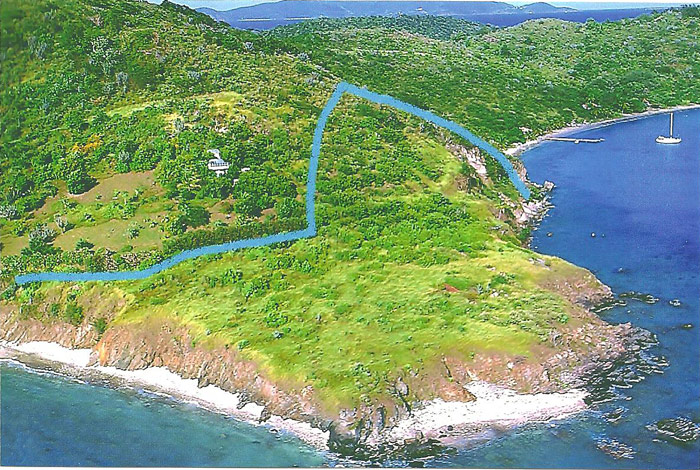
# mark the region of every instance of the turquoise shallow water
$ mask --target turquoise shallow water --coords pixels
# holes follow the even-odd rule
[[[619,389],[617,398],[594,406],[591,411],[560,423],[527,426],[494,439],[487,444],[429,460],[427,466],[509,467],[700,468],[700,442],[674,443],[663,439],[646,427],[660,419],[686,417],[700,423],[700,110],[676,113],[676,127],[684,142],[678,146],[659,146],[652,140],[667,129],[668,117],[656,116],[578,133],[582,137],[603,137],[606,142],[595,144],[546,143],[522,155],[533,181],[552,180],[558,185],[553,194],[554,207],[534,235],[533,245],[538,251],[559,256],[590,269],[618,294],[630,291],[649,293],[660,299],[655,305],[634,301],[600,314],[610,322],[630,322],[656,333],[659,343],[649,354],[665,357],[669,364],[661,374],[652,374],[630,388]],[[281,436],[184,404],[131,391],[79,383],[59,377],[38,375],[4,365],[2,369],[2,464],[49,465],[309,466],[334,464],[333,458],[321,455],[290,436]],[[599,448],[602,443],[614,441],[632,449],[627,458],[615,458]],[[615,421],[605,416],[612,411],[620,415]],[[681,327],[688,323],[695,325],[690,330]],[[668,303],[678,299],[679,307]]]
[[[1,465],[114,466],[239,466],[248,467],[265,466],[280,467],[321,465],[325,461],[321,455],[292,436],[274,433],[264,428],[257,427],[168,398],[128,389],[116,389],[81,382],[54,374],[36,374],[23,368],[2,363],[2,450],[0,461]]]

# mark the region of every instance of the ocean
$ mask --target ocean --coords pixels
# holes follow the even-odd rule
[[[656,145],[655,137],[668,131],[668,115],[657,115],[573,133],[577,136],[606,139],[598,144],[547,142],[522,154],[533,182],[553,181],[557,186],[552,195],[553,208],[534,233],[532,247],[542,253],[557,255],[592,271],[626,302],[599,314],[612,323],[630,322],[656,334],[659,344],[647,352],[669,364],[631,386],[622,383],[608,401],[594,404],[591,410],[561,422],[529,425],[459,451],[427,460],[426,467],[699,468],[700,464],[700,440],[683,442],[656,431],[653,426],[659,420],[684,418],[700,424],[700,110],[676,112],[676,133],[684,139],[679,146]],[[4,362],[1,387],[2,437],[0,462],[4,465],[151,466],[319,466],[339,463],[332,455],[321,454],[292,436],[241,422],[168,398],[129,389],[114,389],[53,374],[41,374]]]
[[[0,464],[30,466],[141,466],[288,467],[321,465],[325,460],[322,455],[293,436],[238,421],[168,397],[129,388],[114,389],[100,384],[90,383],[49,372],[40,373],[5,361],[1,366],[1,443]]]

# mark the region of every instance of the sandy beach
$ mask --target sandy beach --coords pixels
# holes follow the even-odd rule
[[[700,108],[700,104],[693,104],[691,105],[680,106],[668,108],[648,110],[640,113],[626,114],[621,117],[592,123],[583,123],[558,129],[532,140],[522,143],[513,146],[504,151],[504,154],[510,156],[517,156],[547,140],[549,137],[562,137],[571,132],[600,128],[617,123],[639,119],[654,115]]]
[[[587,409],[584,400],[587,394],[582,390],[573,390],[563,393],[519,394],[511,390],[484,382],[474,382],[465,387],[477,398],[473,402],[447,402],[440,400],[435,400],[416,410],[412,417],[404,420],[390,432],[392,436],[400,439],[412,437],[421,432],[427,437],[438,438],[442,435],[457,433],[470,428],[475,429],[490,425],[509,428],[533,422],[545,422],[551,420],[564,418]]]
[[[411,416],[403,420],[391,430],[388,436],[391,440],[401,441],[415,437],[419,433],[426,437],[441,440],[448,429],[467,432],[475,427],[494,426],[508,428],[531,422],[539,422],[562,418],[585,409],[585,391],[575,390],[564,393],[519,394],[511,390],[475,380],[466,387],[477,399],[471,402],[447,402],[437,399],[419,406]],[[37,341],[19,344],[0,342],[0,358],[28,361],[26,355],[43,360],[65,371],[66,365],[77,376],[97,373],[149,391],[165,394],[179,400],[196,404],[208,410],[225,414],[254,425],[262,425],[259,421],[264,407],[254,403],[247,403],[242,407],[239,396],[212,385],[199,388],[195,379],[185,379],[165,368],[155,367],[133,371],[128,371],[112,367],[88,366],[93,351],[89,349],[69,349],[52,342]],[[304,441],[320,450],[326,450],[329,434],[306,423],[273,415],[262,426],[292,433]]]

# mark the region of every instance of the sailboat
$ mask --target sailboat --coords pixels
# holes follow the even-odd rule
[[[677,137],[673,137],[673,132],[674,114],[672,111],[670,114],[670,125],[669,136],[661,136],[661,135],[656,138],[656,142],[662,144],[678,144],[681,142],[681,138]]]

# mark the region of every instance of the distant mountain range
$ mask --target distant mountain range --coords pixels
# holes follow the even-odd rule
[[[578,10],[566,7],[557,7],[544,2],[539,2],[521,6],[515,6],[505,2],[443,1],[389,1],[307,0],[284,0],[279,2],[265,3],[224,11],[220,11],[205,7],[196,9],[219,21],[223,21],[237,28],[262,30],[310,19],[323,17],[332,18],[340,18],[366,16],[427,15],[451,16],[463,19],[502,26],[507,26],[531,19],[547,17],[564,18],[573,21],[584,21],[590,17],[598,21],[613,20],[623,17],[634,17],[649,11],[641,8],[622,10],[616,10],[620,13],[604,13]]]
[[[216,19],[228,22],[244,20],[269,19],[313,18],[324,17],[337,18],[361,16],[391,16],[400,14],[413,15],[421,14],[458,16],[480,14],[548,13],[568,11],[575,11],[570,8],[556,7],[544,2],[540,2],[518,7],[504,2],[414,1],[392,1],[388,2],[360,1],[294,0],[285,0],[278,2],[261,4],[224,11],[219,11],[209,8],[199,8],[198,11],[208,14]]]

